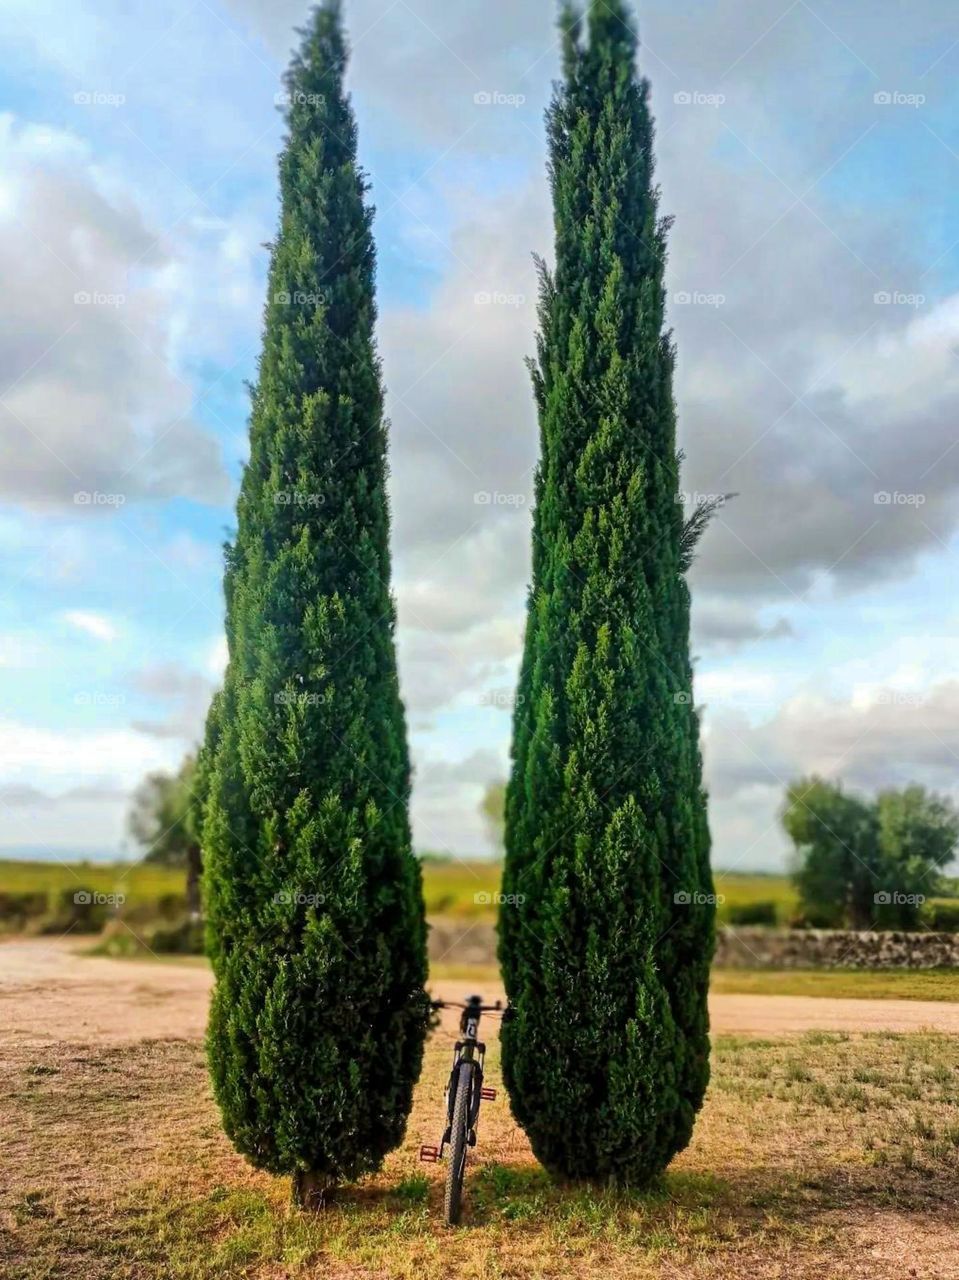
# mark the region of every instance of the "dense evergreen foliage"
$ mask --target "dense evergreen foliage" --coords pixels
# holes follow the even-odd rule
[[[382,387],[374,340],[374,251],[365,180],[356,163],[356,123],[342,81],[346,53],[338,3],[329,0],[314,12],[286,79],[288,136],[280,161],[281,224],[271,255],[263,347],[252,402],[250,457],[241,485],[236,539],[228,550],[225,582],[229,655],[203,839],[208,938],[216,979],[209,1034],[209,1062],[225,1129],[239,1150],[265,1170],[293,1173],[300,1200],[316,1199],[328,1185],[373,1171],[404,1134],[427,1027],[425,929],[418,864],[411,851],[408,811],[410,768],[394,652]]]
[[[503,1067],[514,1110],[542,1163],[561,1175],[642,1185],[688,1143],[708,1078],[707,990],[714,926],[709,844],[688,640],[689,596],[683,574],[691,551],[679,496],[672,380],[674,353],[664,322],[665,222],[659,218],[653,176],[653,129],[628,10],[619,0],[594,0],[584,18],[564,11],[564,79],[547,114],[557,257],[554,275],[542,270],[539,341],[533,377],[541,427],[541,457],[536,484],[532,582],[506,810],[506,865],[500,925],[500,958],[515,1016],[504,1024]]]

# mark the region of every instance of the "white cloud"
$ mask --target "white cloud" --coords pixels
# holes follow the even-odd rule
[[[165,747],[150,738],[128,730],[50,730],[11,720],[0,720],[0,783],[30,785],[53,795],[87,784],[108,785],[128,792],[150,770],[175,766],[180,761],[176,749]]]
[[[205,662],[205,668],[208,675],[217,682],[221,681],[226,672],[229,656],[227,639],[225,635],[219,635],[209,646]]]
[[[174,368],[175,300],[165,279],[176,263],[171,246],[116,183],[107,183],[87,144],[67,132],[16,121],[10,114],[0,116],[0,159],[7,197],[0,209],[0,280],[10,304],[0,322],[0,496],[27,507],[57,505],[83,514],[118,510],[128,499],[188,496],[201,501],[222,501],[229,491],[217,443],[193,418],[193,391]]]
[[[65,622],[75,629],[105,643],[112,643],[118,637],[118,629],[108,618],[101,614],[85,610],[68,610],[62,615]]]

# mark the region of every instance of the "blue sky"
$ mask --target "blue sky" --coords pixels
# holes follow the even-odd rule
[[[775,813],[786,779],[815,768],[865,791],[915,778],[951,792],[959,753],[959,694],[953,602],[959,439],[959,251],[945,196],[959,177],[954,20],[945,2],[846,4],[660,2],[641,8],[642,64],[652,83],[664,210],[674,213],[669,281],[679,357],[677,396],[689,494],[737,491],[708,536],[694,574],[694,628],[717,866],[780,867],[786,854]],[[246,446],[246,379],[254,377],[267,256],[276,220],[275,161],[283,130],[274,95],[304,7],[286,0],[175,0],[163,6],[116,0],[7,0],[0,15],[4,111],[0,117],[0,261],[6,301],[0,339],[0,846],[112,852],[121,847],[129,791],[148,769],[175,766],[194,741],[223,664],[220,556]],[[352,0],[345,12],[355,48],[350,77],[378,219],[380,331],[392,432],[395,571],[402,677],[415,755],[414,825],[419,848],[490,852],[478,806],[484,784],[504,774],[526,583],[535,423],[522,357],[533,349],[535,284],[530,251],[551,254],[542,113],[558,63],[551,9],[537,0]]]

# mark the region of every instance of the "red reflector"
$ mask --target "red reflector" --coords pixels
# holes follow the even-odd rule
[[[496,1089],[488,1087],[483,1087],[481,1090],[481,1098],[485,1100],[496,1100]]]
[[[424,1162],[436,1162],[440,1159],[438,1149],[434,1146],[423,1145],[420,1149],[420,1160]]]

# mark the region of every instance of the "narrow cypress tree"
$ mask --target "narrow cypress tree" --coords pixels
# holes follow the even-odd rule
[[[514,1112],[542,1163],[559,1174],[642,1186],[688,1143],[708,1078],[707,988],[714,929],[708,834],[689,651],[689,596],[683,574],[698,527],[685,528],[679,497],[672,378],[674,351],[663,321],[667,221],[659,219],[647,85],[635,72],[637,42],[621,0],[593,0],[586,16],[564,10],[564,75],[547,116],[556,242],[555,273],[541,269],[540,332],[532,372],[541,428],[541,458],[537,476],[532,581],[506,810],[506,859],[499,951],[514,1017],[503,1025],[503,1068]]]
[[[263,346],[252,401],[250,458],[242,481],[235,541],[227,550],[225,582],[229,663],[219,710],[219,737],[204,833],[208,942],[216,978],[208,1037],[209,1066],[225,1129],[239,1151],[261,1168],[292,1175],[300,1203],[319,1202],[330,1185],[374,1171],[403,1137],[427,1029],[425,933],[419,866],[411,851],[408,811],[410,767],[394,652],[382,387],[374,340],[374,245],[364,177],[357,166],[355,120],[342,83],[346,53],[338,0],[328,0],[314,11],[286,78],[288,137],[280,159],[281,223],[271,254]]]

